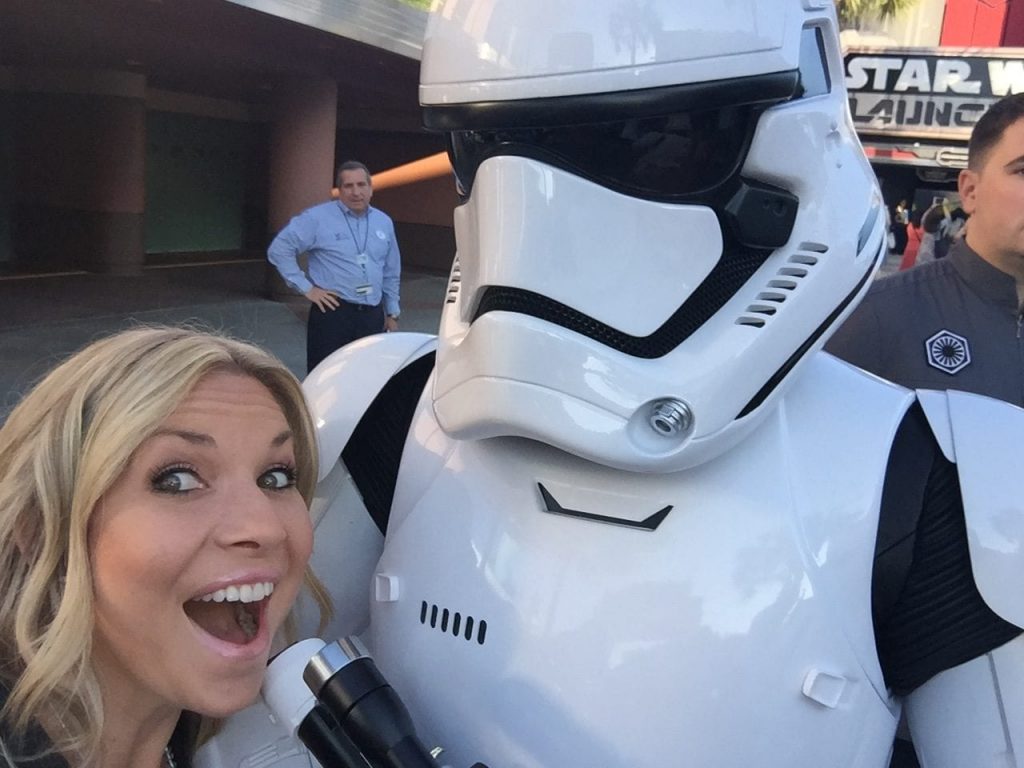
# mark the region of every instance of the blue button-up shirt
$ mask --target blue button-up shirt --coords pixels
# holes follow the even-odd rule
[[[314,285],[337,294],[346,302],[373,305],[383,302],[386,315],[399,315],[400,254],[392,220],[379,209],[369,207],[364,215],[359,216],[337,200],[311,207],[293,218],[272,242],[268,250],[268,258],[291,287],[303,294],[307,293]],[[308,278],[297,264],[297,256],[308,253]],[[359,286],[369,286],[369,293],[357,293]]]

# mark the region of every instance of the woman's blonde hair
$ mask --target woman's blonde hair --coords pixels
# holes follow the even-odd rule
[[[278,402],[293,434],[298,488],[308,505],[312,499],[317,475],[315,434],[299,382],[275,357],[252,345],[207,332],[163,327],[129,330],[91,344],[54,369],[15,407],[0,431],[0,681],[10,694],[1,714],[13,732],[22,734],[32,721],[49,723],[55,749],[88,760],[96,753],[103,715],[98,687],[90,663],[93,622],[93,595],[87,540],[88,521],[98,501],[124,471],[137,448],[168,417],[206,374],[222,371],[238,372],[263,384]],[[306,580],[323,612],[329,612],[322,587],[308,571]],[[61,733],[53,733],[53,723],[61,723]]]

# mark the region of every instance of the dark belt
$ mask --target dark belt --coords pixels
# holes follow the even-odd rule
[[[346,300],[339,299],[340,305],[343,306],[349,307],[359,312],[375,310],[380,308],[381,304],[371,305],[346,301]]]

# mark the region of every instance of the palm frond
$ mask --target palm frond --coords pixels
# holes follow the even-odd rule
[[[916,4],[919,0],[837,0],[837,10],[840,20],[846,23],[853,23],[866,18],[878,18],[883,20],[894,17]]]

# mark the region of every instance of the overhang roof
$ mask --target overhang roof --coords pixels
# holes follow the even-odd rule
[[[390,110],[418,118],[417,91],[419,60],[308,24],[286,19],[225,0],[22,0],[4,0],[0,28],[0,67],[111,70],[145,74],[148,87],[259,105],[268,98],[268,94],[292,78],[327,77],[339,82],[339,108],[357,112],[363,108],[379,114]],[[270,0],[247,5],[284,6],[310,5],[309,0],[287,3]],[[320,25],[342,31],[345,25],[325,17]],[[381,34],[377,28],[362,35],[368,39]],[[345,22],[350,27],[356,23],[352,17]]]

